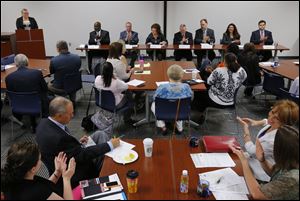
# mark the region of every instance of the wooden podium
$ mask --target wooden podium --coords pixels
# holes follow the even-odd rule
[[[16,36],[14,32],[1,32],[1,58],[12,54],[16,54]]]
[[[44,59],[46,58],[44,41],[43,30],[41,29],[34,29],[28,30],[18,29],[20,30],[16,30],[16,40],[17,52],[20,53],[25,54],[28,58],[39,59]]]

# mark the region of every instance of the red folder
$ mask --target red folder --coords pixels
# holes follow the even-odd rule
[[[228,145],[231,144],[240,147],[240,146],[236,138],[232,136],[203,136],[203,141],[206,152],[211,152],[224,153],[231,152],[231,151]]]

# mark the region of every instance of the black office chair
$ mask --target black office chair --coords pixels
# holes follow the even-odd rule
[[[69,96],[71,101],[73,102],[73,103],[75,107],[76,99],[76,92],[81,89],[82,89],[82,84],[81,73],[79,72],[74,73],[65,75],[64,80],[63,87],[66,94],[67,95]]]
[[[298,104],[299,106],[299,96],[295,96],[294,94],[289,93],[289,91],[285,90],[287,89],[281,88],[279,90],[280,95],[279,96],[280,99],[286,99],[291,100]]]
[[[271,73],[267,71],[262,71],[264,72],[264,76],[263,85],[262,89],[266,92],[277,97],[281,96],[280,95],[280,88],[284,88],[284,78],[280,76],[273,73]],[[265,93],[265,99],[267,94]]]
[[[188,132],[190,136],[190,123],[191,103],[191,99],[190,97],[181,99],[167,99],[156,97],[155,100],[155,116],[156,120],[160,120],[168,122],[183,121],[188,121]]]

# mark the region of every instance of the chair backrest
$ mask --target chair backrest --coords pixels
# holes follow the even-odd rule
[[[290,93],[288,93],[290,92],[284,89],[285,88],[280,88],[279,91],[280,94],[279,95],[280,98],[283,99],[287,99],[291,100],[295,102],[299,105],[299,97],[296,96]]]
[[[284,81],[283,77],[280,76],[266,71],[264,71],[264,76],[263,87],[264,91],[265,91],[274,95],[279,96],[280,96],[279,88],[284,88]]]
[[[10,101],[10,105],[12,110],[12,112],[19,114],[28,115],[35,115],[37,116],[41,114],[41,101],[40,94],[37,92],[18,92],[6,91]]]
[[[103,67],[103,66],[106,61],[105,59],[101,57],[97,62],[96,65],[93,66],[92,69],[94,76],[97,77],[98,75],[102,75]]]
[[[157,120],[175,120],[179,99],[165,99],[156,97],[155,100],[155,115]],[[180,103],[179,108],[177,120],[189,120],[191,108],[191,97],[187,98],[180,99]]]
[[[11,55],[1,58],[1,65],[8,65],[14,63],[15,54],[11,54]]]
[[[111,112],[114,113],[116,109],[115,101],[115,97],[113,93],[111,91],[107,90],[100,90],[100,92],[97,88],[93,88],[95,89],[95,97],[96,105],[101,108],[103,109]]]
[[[65,75],[64,80],[64,84],[63,82],[64,87],[64,91],[65,90],[67,94],[73,93],[81,89],[82,88],[82,84],[81,73],[79,72],[75,72],[77,73],[67,74]]]

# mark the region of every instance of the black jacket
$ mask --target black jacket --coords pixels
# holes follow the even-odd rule
[[[178,32],[174,34],[173,44],[181,44],[182,39],[183,37],[181,33],[182,32]],[[188,32],[186,32],[185,35],[186,39],[188,39],[188,43],[184,42],[183,44],[187,44],[192,45],[193,43],[193,38],[192,33]]]
[[[100,43],[102,44],[109,45],[110,43],[110,39],[109,32],[104,30],[101,30]],[[96,31],[91,31],[93,32],[90,32],[89,40],[88,44],[91,45],[95,45],[98,43],[94,40],[96,39],[96,35],[97,35]]]
[[[72,186],[75,187],[77,186],[79,181],[96,177],[100,176],[99,175],[92,160],[101,156],[110,151],[110,146],[106,143],[96,145],[85,148],[83,148],[78,140],[74,137],[70,135],[65,131],[53,122],[47,118],[41,120],[37,128],[36,139],[40,149],[43,161],[49,170],[49,174],[52,174],[55,169],[54,162],[54,158],[62,151],[66,153],[68,158],[74,157],[76,162],[76,170],[71,180]]]
[[[25,29],[25,25],[23,23],[23,17],[19,17],[18,19],[17,17],[16,24],[16,28],[19,29]],[[31,17],[29,17],[30,25],[28,26],[32,29],[38,29],[38,27],[37,23],[35,19]]]
[[[243,52],[239,55],[238,60],[240,66],[244,68],[247,74],[247,78],[244,82],[245,85],[255,85],[261,83],[261,75],[259,65],[259,57],[254,53],[245,53]]]

